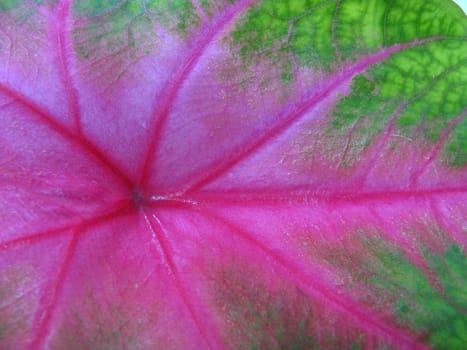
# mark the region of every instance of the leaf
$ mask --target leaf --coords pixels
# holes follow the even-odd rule
[[[467,340],[467,277],[466,273],[467,161],[467,18],[451,0],[381,0],[242,0],[110,1],[0,0],[0,349],[408,349],[440,348],[461,349]]]

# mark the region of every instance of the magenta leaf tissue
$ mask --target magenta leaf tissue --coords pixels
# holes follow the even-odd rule
[[[467,17],[457,5],[447,0],[172,0],[0,0],[0,350],[125,349],[460,349],[467,344],[467,170]]]

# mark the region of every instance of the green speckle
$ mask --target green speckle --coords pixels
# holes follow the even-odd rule
[[[465,116],[460,123],[454,127],[448,140],[444,148],[447,160],[450,166],[461,167],[465,166],[467,163],[467,121]]]
[[[335,58],[328,31],[334,6],[330,1],[262,1],[261,6],[253,7],[235,29],[231,35],[233,49],[240,53],[247,63],[258,57],[272,57],[282,64],[292,64],[291,55],[295,55],[302,65],[311,65],[315,62],[327,67],[330,60]],[[281,78],[288,74],[280,70]]]
[[[79,46],[78,45],[77,50],[80,56],[84,58],[88,58],[89,56],[89,54],[86,49],[85,46]]]
[[[0,316],[0,340],[12,338],[20,334],[27,332],[29,317],[31,316],[32,304],[30,298],[23,298],[22,291],[29,289],[32,282],[32,278],[35,274],[35,271],[29,267],[11,267],[0,270],[0,307],[1,311]]]
[[[153,1],[146,0],[142,1],[131,0],[127,1],[103,1],[87,0],[74,2],[73,10],[76,17],[89,19],[84,26],[75,28],[73,35],[73,41],[79,44],[76,50],[80,57],[84,59],[93,59],[104,56],[109,53],[113,54],[125,52],[129,49],[127,56],[131,59],[136,59],[151,52],[158,42],[159,38],[154,27],[156,23],[165,27],[168,31],[185,38],[193,28],[199,25],[199,18],[190,0],[165,1],[161,0]]]
[[[409,312],[410,311],[410,307],[403,301],[398,301],[400,302],[396,305],[395,310],[396,313],[400,313],[404,314]]]
[[[81,17],[82,16],[98,16],[108,12],[113,9],[117,8],[124,3],[128,3],[127,1],[117,0],[80,0],[73,2],[73,8],[77,15]]]
[[[285,63],[284,61],[281,67],[281,80],[285,83],[289,83],[293,81],[293,76],[292,67],[291,63],[286,61]]]
[[[131,317],[131,309],[128,309],[128,305],[134,305],[131,303],[125,303],[120,300],[104,302],[96,300],[96,291],[87,291],[86,296],[79,302],[79,308],[71,307],[67,309],[68,316],[64,321],[60,322],[54,337],[52,337],[52,349],[60,349],[79,350],[83,349],[92,350],[135,349],[140,349],[142,346],[139,336],[148,324],[157,324],[159,315],[158,304],[153,304],[145,305],[144,310],[140,310],[138,314],[139,319],[134,322],[127,322]],[[149,348],[157,348],[157,346],[151,346],[146,343]],[[151,340],[158,340],[156,336]]]
[[[363,348],[360,344],[354,343],[353,343],[350,348],[350,350],[362,350]]]
[[[58,0],[32,0],[28,1],[22,0],[0,0],[0,14],[2,14],[2,11],[6,12],[10,16],[16,20],[16,24],[20,26],[24,25],[29,27],[31,31],[36,31],[37,27],[35,23],[35,18],[34,16],[38,14],[37,7],[38,6],[45,8],[52,9],[55,5]],[[37,6],[31,6],[31,1]]]
[[[199,25],[200,20],[192,3],[188,0],[179,0],[175,1],[171,0],[156,0],[154,1],[147,1],[145,6],[150,12],[154,14],[159,22],[171,30],[175,31],[180,35],[184,37],[188,35],[190,29]]]
[[[0,10],[6,11],[16,7],[21,4],[22,0],[0,0]]]
[[[214,283],[214,298],[225,322],[225,327],[230,331],[226,338],[232,348],[245,349],[269,349],[273,350],[290,349],[328,349],[348,348],[349,341],[353,341],[356,349],[361,345],[365,344],[365,334],[351,325],[343,333],[335,329],[335,325],[340,318],[331,311],[310,299],[308,295],[294,285],[286,283],[282,278],[273,277],[280,283],[263,282],[263,273],[257,274],[254,269],[243,267],[240,271],[236,265],[232,270],[221,272],[219,277],[212,277],[219,282]],[[323,318],[323,312],[328,315]],[[232,340],[238,341],[232,345]],[[351,333],[353,338],[348,339]]]

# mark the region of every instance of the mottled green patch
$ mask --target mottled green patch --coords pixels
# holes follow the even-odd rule
[[[34,6],[31,6],[31,4],[47,7],[51,7],[55,5],[58,0],[31,0],[27,1],[23,0],[0,0],[0,11],[5,11],[18,9],[31,14],[36,12]]]
[[[251,64],[254,60],[263,58],[274,59],[279,63],[273,68],[279,68],[279,74],[285,81],[289,80],[289,67],[296,59],[300,65],[321,65],[328,68],[330,63],[335,58],[329,31],[335,6],[332,1],[280,1],[269,0],[262,2],[260,6],[253,7],[240,22],[232,34],[232,47],[239,52],[247,64]]]
[[[335,35],[337,43],[335,43],[344,59],[355,53],[368,51],[376,51],[381,47],[384,40],[383,18],[387,10],[388,3],[380,0],[370,0],[366,1],[356,0],[341,1],[338,14],[336,18]]]
[[[81,58],[92,59],[111,54],[118,54],[125,58],[135,59],[150,53],[158,43],[159,37],[157,33],[159,26],[182,37],[187,36],[192,29],[199,24],[199,18],[191,2],[187,0],[170,1],[166,0],[150,1],[138,1],[134,0],[124,1],[99,1],[87,0],[85,1],[75,1],[73,8],[74,14],[78,17],[86,20],[85,24],[74,30],[73,39],[77,52]]]
[[[400,248],[361,232],[349,238],[349,242],[345,242],[345,249],[325,247],[315,248],[321,250],[315,254],[343,273],[349,280],[348,289],[362,288],[370,294],[363,297],[363,302],[369,303],[381,312],[391,310],[402,327],[411,329],[419,334],[425,334],[424,340],[438,348],[460,349],[467,339],[467,262],[466,255],[460,247],[455,245],[448,248],[444,254],[433,254],[426,250],[424,254],[431,277],[429,279],[422,269],[410,262]]]
[[[462,167],[467,164],[467,119],[464,117],[460,123],[454,127],[452,131],[448,141],[445,146],[446,156],[449,166]]]
[[[111,308],[111,314],[117,318],[110,323],[107,321],[102,321],[100,316],[93,320],[93,327],[91,327],[75,312],[71,317],[70,328],[66,330],[62,330],[63,337],[60,341],[59,346],[55,349],[60,349],[64,348],[72,350],[88,349],[91,350],[107,350],[131,348],[134,347],[137,336],[125,336],[119,327],[123,327],[125,323],[119,319],[120,315],[115,308]],[[111,324],[115,322],[115,325]]]
[[[203,11],[208,17],[212,18],[213,14],[214,9],[215,11],[214,4],[211,0],[200,0],[199,2]]]
[[[80,57],[86,59],[96,59],[104,55],[114,54],[118,54],[125,58],[135,59],[151,52],[158,40],[157,34],[155,32],[153,26],[152,18],[139,8],[135,8],[133,3],[126,2],[113,10],[81,27],[75,29],[73,33],[73,39],[76,50]]]
[[[154,1],[147,1],[146,8],[149,11],[155,14],[157,19],[160,23],[181,35],[184,36],[188,35],[191,29],[199,25],[199,18],[191,1],[187,0],[156,0]]]
[[[24,1],[22,0],[0,0],[0,10],[6,11],[16,7],[22,3]]]
[[[122,0],[80,0],[73,2],[73,9],[79,17],[88,16],[96,16],[101,15],[115,9],[117,9],[128,1]]]
[[[428,142],[435,143],[453,119],[465,110],[467,75],[467,19],[460,9],[450,1],[434,0],[423,1],[413,0],[402,0],[386,1],[382,0],[284,1],[266,0],[251,9],[237,25],[231,36],[231,46],[242,58],[247,66],[266,59],[272,63],[270,68],[285,84],[293,80],[292,70],[297,66],[311,66],[321,70],[331,70],[344,62],[348,64],[370,52],[377,52],[383,47],[426,38],[438,38],[436,42],[427,43],[391,56],[386,62],[369,69],[367,73],[354,79],[351,94],[341,100],[332,115],[332,124],[325,144],[332,148],[331,154],[344,151],[332,147],[347,147],[342,164],[352,164],[372,139],[388,127],[391,120],[396,119],[397,131],[409,139],[417,129]],[[464,132],[459,125],[445,143],[445,155],[450,165],[462,166],[467,162]],[[440,36],[451,40],[439,40]]]
[[[453,1],[437,0],[424,1],[412,0],[395,0],[386,2],[387,9],[383,19],[383,26],[385,34],[385,44],[392,44],[402,42],[410,41],[416,38],[424,38],[442,35],[456,37],[462,37],[466,35],[467,31],[467,20],[461,9]]]
[[[201,9],[207,17],[212,18],[213,18],[214,14],[217,13],[223,9],[227,6],[234,4],[236,0],[214,0],[216,1],[208,0],[198,0],[199,3],[201,7]]]
[[[78,17],[93,17],[105,15],[109,16],[107,21],[108,25],[115,24],[115,31],[123,30],[122,23],[128,24],[135,18],[142,16],[154,17],[162,24],[169,28],[177,31],[185,36],[190,28],[198,24],[199,20],[193,5],[190,0],[145,0],[141,1],[133,0],[82,0],[74,2],[73,10]]]
[[[417,331],[428,330],[427,340],[437,348],[460,349],[467,343],[467,257],[460,246],[453,245],[442,255],[437,255],[426,253],[426,258],[429,263],[429,267],[436,277],[439,286],[436,288],[431,285],[423,273],[402,259],[394,261],[394,265],[400,272],[397,278],[393,278],[388,288],[397,288],[404,291],[412,290],[411,298],[401,297],[395,308],[396,315]],[[410,275],[408,279],[405,274]]]
[[[298,292],[292,300],[288,298],[285,291],[277,291],[273,295],[263,286],[229,284],[227,289],[223,290],[219,297],[230,324],[230,328],[234,339],[242,339],[241,349],[318,349],[319,347],[315,340],[310,336],[310,323],[315,322],[313,313],[305,297]]]
[[[354,152],[348,154],[348,163],[362,150],[362,140],[367,140],[381,133],[393,119],[398,130],[394,131],[407,136],[422,137],[432,144],[436,143],[452,121],[465,111],[467,96],[467,41],[449,40],[441,40],[404,50],[391,56],[388,60],[371,68],[365,73],[354,78],[351,87],[351,93],[341,99],[332,114],[332,121],[329,138],[346,137],[347,130],[352,126],[352,139],[350,145]],[[459,130],[463,126],[458,126],[455,133],[450,136],[446,143],[448,158],[457,160],[450,163],[460,163],[467,151],[458,136]]]
[[[337,19],[336,34],[337,45],[344,59],[356,53],[368,51],[376,51],[383,46],[389,46],[399,43],[441,35],[450,36],[465,36],[467,28],[465,17],[456,5],[450,1],[438,0],[421,1],[415,0],[396,0],[392,1],[374,0],[365,1],[357,0],[346,0],[341,3]]]
[[[26,334],[28,326],[28,318],[33,310],[30,302],[29,295],[31,291],[31,282],[35,272],[25,267],[22,268],[12,267],[1,270],[0,279],[0,347],[2,347],[2,340],[10,340],[21,334]]]
[[[335,61],[340,61],[359,54],[378,50],[382,47],[416,39],[442,35],[458,37],[465,36],[467,29],[467,20],[460,9],[449,1],[435,0],[422,1],[414,0],[399,0],[395,1],[373,0],[366,1],[358,0],[289,0],[283,1],[267,0],[250,10],[232,33],[232,45],[248,63],[256,57],[272,52],[276,55],[281,52],[287,53],[282,59],[286,61],[291,60],[299,65],[315,66],[321,69],[330,69]]]
[[[49,10],[55,5],[58,0],[32,0],[28,1],[22,0],[0,0],[0,15],[4,14],[14,20],[14,25],[13,27],[1,22],[5,20],[0,18],[0,25],[4,25],[3,29],[7,30],[9,29],[21,27],[28,27],[32,31],[37,31],[37,26],[36,19],[34,16],[38,14],[37,5],[48,9]],[[1,39],[0,40],[0,50],[2,46]]]
[[[292,65],[290,61],[286,61],[282,63],[281,68],[281,73],[280,77],[281,79],[284,83],[288,83],[293,81],[293,71]]]
[[[249,268],[245,267],[238,271],[238,263],[234,270],[230,270],[215,277],[215,301],[221,314],[220,318],[225,321],[225,326],[229,333],[225,342],[237,349],[297,349],[359,349],[365,344],[366,338],[365,334],[351,325],[347,326],[343,332],[335,327],[341,321],[320,302],[316,302],[294,285],[290,285],[269,281],[265,282],[265,276]],[[272,277],[275,281],[278,276]]]
[[[87,296],[77,308],[70,308],[67,311],[66,319],[60,323],[56,336],[52,341],[51,349],[62,350],[60,349],[79,350],[83,349],[92,350],[139,349],[143,346],[139,338],[142,332],[147,326],[156,324],[158,319],[158,308],[156,303],[147,305],[136,315],[132,315],[128,310],[128,306],[137,305],[134,301],[129,304],[113,300],[96,300],[95,291],[88,291]]]

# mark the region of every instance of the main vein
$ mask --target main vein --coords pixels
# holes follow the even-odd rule
[[[207,216],[223,225],[249,244],[270,257],[286,270],[300,286],[306,290],[310,298],[321,298],[334,305],[336,311],[341,310],[351,318],[355,320],[360,324],[382,336],[390,338],[395,343],[401,343],[412,349],[426,349],[426,346],[421,344],[404,331],[387,324],[377,317],[371,310],[367,310],[363,305],[355,303],[341,295],[333,292],[329,286],[322,285],[313,278],[314,277],[299,267],[281,253],[269,247],[255,238],[252,234],[236,226],[229,221],[205,207],[196,207],[203,212]]]
[[[445,37],[433,37],[427,39],[419,40],[415,40],[411,42],[395,45],[384,49],[375,54],[367,56],[359,61],[344,69],[340,72],[335,74],[320,86],[314,87],[316,92],[305,98],[295,106],[291,111],[289,107],[278,112],[280,121],[267,130],[259,137],[246,144],[242,145],[230,155],[215,165],[211,171],[196,176],[180,193],[191,193],[211,183],[220,177],[236,165],[289,128],[298,121],[321,102],[347,83],[355,76],[362,73],[369,67],[380,63],[386,59],[391,55],[405,49],[436,40],[449,39]]]
[[[151,174],[151,167],[156,160],[156,155],[158,146],[161,141],[161,134],[168,117],[178,94],[187,79],[203,55],[207,48],[218,36],[227,25],[234,19],[246,10],[255,0],[242,0],[230,7],[211,25],[201,30],[199,39],[195,41],[193,47],[183,59],[181,63],[177,65],[173,73],[169,75],[169,79],[163,89],[162,96],[159,98],[160,102],[155,104],[151,119],[153,122],[150,134],[150,142],[145,154],[143,161],[141,176],[139,181],[140,185],[144,187],[149,179]]]

